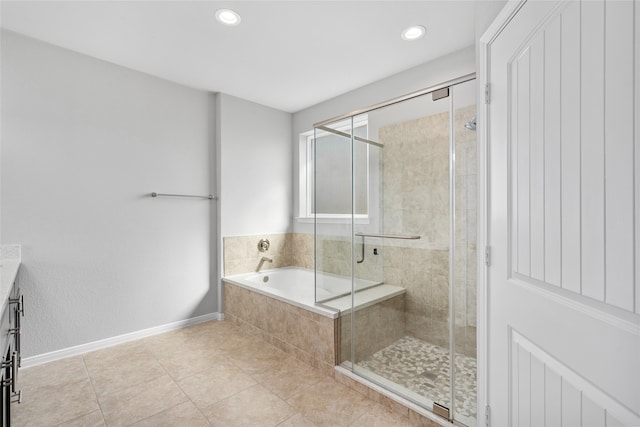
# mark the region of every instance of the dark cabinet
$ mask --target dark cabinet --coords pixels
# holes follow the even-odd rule
[[[20,366],[21,358],[20,350],[21,344],[21,324],[24,313],[24,301],[22,296],[18,287],[14,284],[9,297],[3,307],[2,316],[0,320],[0,332],[2,355],[0,370],[1,377],[0,384],[2,402],[0,405],[1,410],[0,417],[2,420],[2,426],[7,427],[11,425],[11,405],[14,403],[20,403],[22,399],[22,392],[18,388],[18,371]]]

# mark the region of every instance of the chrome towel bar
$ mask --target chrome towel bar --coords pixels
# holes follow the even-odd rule
[[[421,236],[417,235],[390,234],[370,234],[358,232],[354,235],[360,237],[388,238],[393,239],[397,239],[416,240],[421,238]]]
[[[213,200],[218,200],[218,197],[211,195],[203,195],[205,196],[197,195],[190,195],[174,194],[160,193],[152,192],[150,195],[155,198],[156,197],[176,197],[195,198],[199,198]]]

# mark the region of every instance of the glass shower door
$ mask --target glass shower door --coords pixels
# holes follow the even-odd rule
[[[455,187],[454,202],[453,269],[452,292],[453,304],[452,319],[454,327],[454,367],[452,375],[452,381],[455,392],[454,409],[454,418],[467,425],[475,425],[476,411],[476,374],[477,370],[476,359],[476,341],[477,237],[476,228],[477,208],[476,204],[477,184],[477,170],[476,109],[476,87],[475,80],[457,85],[452,88],[453,134],[453,152],[455,156],[455,172],[452,178]]]
[[[449,98],[428,94],[407,101],[369,112],[368,117],[370,139],[380,144],[372,149],[372,168],[379,172],[377,186],[368,189],[378,197],[374,217],[369,224],[355,224],[356,236],[365,235],[354,244],[354,255],[359,255],[364,241],[364,262],[355,265],[354,276],[358,279],[374,272],[382,283],[370,298],[356,294],[353,315],[353,371],[428,409],[432,409],[434,402],[450,408],[449,296],[450,194],[450,102]]]
[[[345,304],[350,303],[352,268],[351,258],[353,234],[353,195],[352,172],[353,167],[351,134],[353,120],[349,118],[340,122],[331,124],[314,129],[314,136],[307,151],[311,157],[307,163],[312,165],[312,170],[308,172],[308,179],[312,181],[313,191],[309,200],[310,212],[315,218],[315,302],[341,309]]]

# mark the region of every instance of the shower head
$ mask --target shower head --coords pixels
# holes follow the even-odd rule
[[[476,119],[475,115],[471,120],[464,125],[466,129],[473,131],[475,131],[477,126]]]

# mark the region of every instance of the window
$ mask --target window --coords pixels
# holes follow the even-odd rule
[[[333,220],[350,219],[352,210],[352,183],[353,185],[353,206],[355,218],[364,219],[368,218],[369,202],[369,145],[354,139],[353,146],[353,175],[352,177],[351,119],[330,126],[340,134],[316,129],[314,142],[314,130],[300,134],[300,219],[311,218],[316,214],[318,219]],[[357,137],[368,138],[367,116],[358,116],[353,123],[353,134]]]

